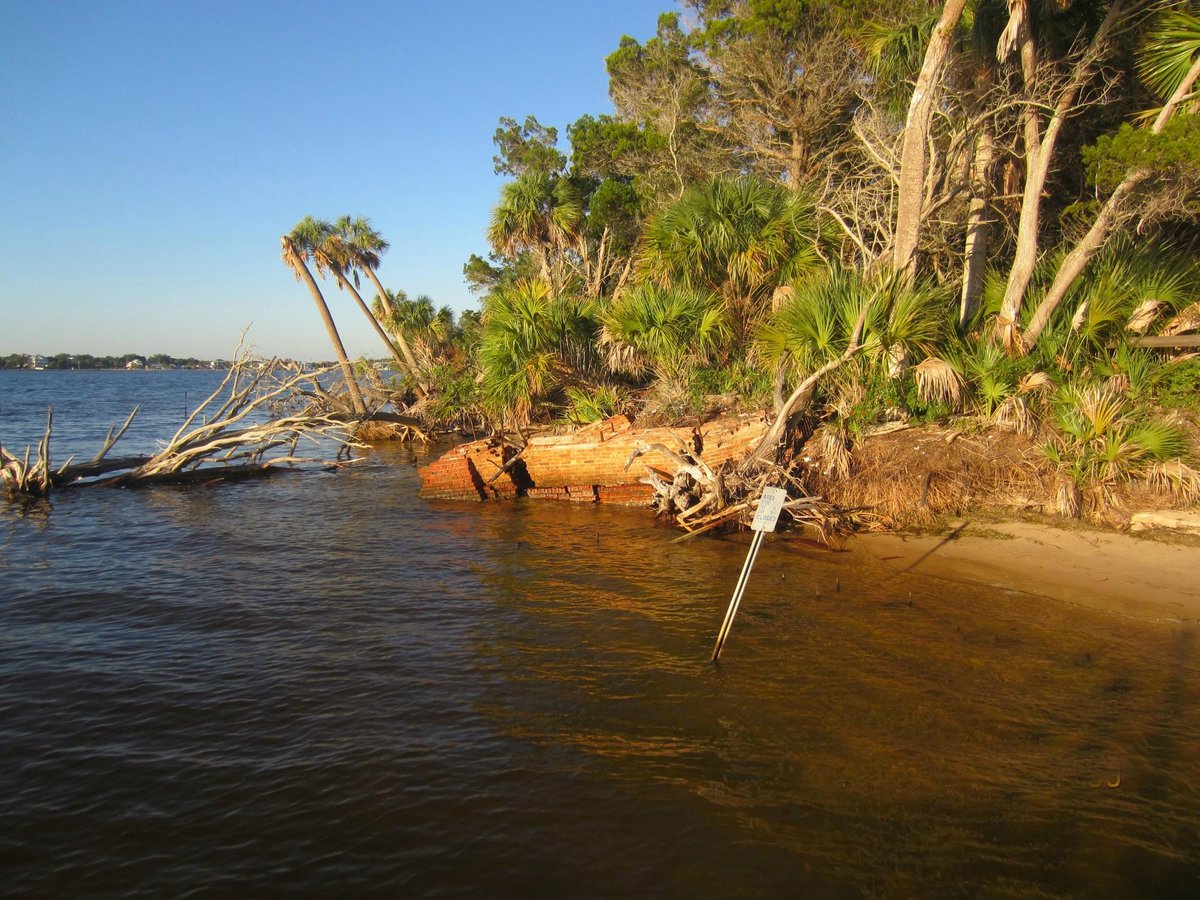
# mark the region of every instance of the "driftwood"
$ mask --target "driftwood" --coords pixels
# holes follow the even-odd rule
[[[680,440],[678,449],[672,449],[660,443],[639,443],[625,466],[626,471],[639,458],[653,454],[666,459],[673,467],[672,472],[644,463],[648,472],[640,481],[651,486],[656,493],[652,504],[659,515],[667,517],[687,532],[688,537],[714,530],[723,526],[746,525],[752,520],[764,487],[771,485],[785,487],[791,497],[782,507],[792,524],[811,527],[820,539],[827,543],[850,530],[850,516],[816,496],[808,496],[802,482],[782,466],[772,463],[761,463],[753,468],[726,463],[714,468],[708,465],[692,447]]]
[[[108,453],[127,430],[138,412],[136,407],[122,426],[110,429],[99,452],[89,462],[53,468],[49,459],[54,412],[48,412],[46,428],[34,459],[28,449],[21,459],[0,448],[0,478],[10,496],[40,497],[54,488],[85,485],[134,486],[150,484],[183,484],[264,476],[298,463],[319,463],[327,467],[351,463],[350,451],[364,447],[351,436],[356,421],[337,414],[301,412],[270,416],[271,412],[302,403],[305,396],[321,390],[317,380],[332,369],[307,372],[274,360],[258,365],[239,347],[233,364],[217,389],[189,414],[181,427],[152,455],[109,458]],[[334,459],[299,455],[296,450],[302,441],[317,446],[335,448]]]
[[[846,512],[816,496],[809,496],[802,479],[793,474],[792,465],[781,462],[791,425],[805,414],[821,379],[852,359],[861,348],[862,334],[873,303],[868,301],[859,313],[845,351],[803,378],[785,401],[782,397],[782,378],[777,379],[778,411],[770,427],[756,446],[739,465],[727,463],[714,470],[695,451],[678,438],[680,446],[676,451],[661,444],[639,444],[625,466],[626,472],[636,459],[651,453],[665,458],[674,466],[671,472],[647,466],[647,475],[640,480],[655,489],[654,508],[688,532],[687,537],[728,525],[747,525],[752,519],[765,486],[785,487],[790,497],[782,508],[792,523],[812,528],[822,541],[830,544],[833,538],[853,529],[854,512]]]

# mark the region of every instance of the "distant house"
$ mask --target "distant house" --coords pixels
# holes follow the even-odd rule
[[[136,357],[127,361],[125,366],[127,370],[143,369],[147,366],[143,359]]]
[[[40,370],[46,369],[49,364],[49,359],[42,354],[29,355],[29,368]]]

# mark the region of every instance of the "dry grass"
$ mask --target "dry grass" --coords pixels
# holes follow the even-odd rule
[[[956,516],[986,506],[1032,505],[1044,508],[1054,502],[1048,468],[1029,436],[995,430],[970,437],[953,430],[930,426],[867,438],[853,449],[847,478],[826,471],[821,451],[810,443],[804,448],[813,460],[806,477],[811,491],[847,509],[867,509],[891,527],[928,527],[948,516]]]

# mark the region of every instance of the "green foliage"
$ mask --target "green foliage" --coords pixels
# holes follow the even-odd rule
[[[734,358],[722,366],[697,365],[688,372],[689,389],[700,399],[712,395],[735,395],[749,404],[765,405],[769,403],[773,390],[773,379],[769,374],[756,369],[747,364],[745,360]]]
[[[1200,116],[1192,114],[1174,117],[1157,135],[1149,129],[1123,124],[1116,133],[1103,135],[1092,146],[1082,149],[1089,182],[1105,193],[1110,192],[1131,173],[1144,172],[1149,182],[1160,182],[1175,186],[1200,184]]]
[[[807,373],[844,352],[863,306],[874,293],[856,270],[835,267],[814,273],[793,283],[790,296],[783,304],[758,330],[755,342],[756,352],[768,367],[773,369],[782,362],[793,372]]]
[[[433,420],[441,422],[448,422],[462,416],[476,416],[482,412],[482,395],[475,374],[468,369],[462,369],[449,364],[441,364],[433,368],[426,376],[431,400],[423,412]]]
[[[772,369],[782,361],[794,372],[807,373],[844,352],[861,313],[867,310],[861,337],[862,355],[873,365],[886,372],[899,361],[930,355],[949,335],[946,291],[923,279],[909,286],[897,277],[867,278],[856,270],[834,266],[798,280],[791,286],[791,295],[757,332],[756,351]]]
[[[567,161],[565,155],[557,150],[557,128],[541,125],[535,117],[531,115],[526,117],[523,125],[508,117],[500,117],[500,125],[494,133],[493,142],[498,147],[498,155],[493,157],[495,173],[517,176],[527,173],[546,175],[557,175],[563,173]]]
[[[800,191],[790,191],[778,183],[751,176],[715,178],[696,186],[652,219],[646,229],[641,267],[645,276],[663,285],[676,281],[698,290],[723,293],[731,302],[735,321],[743,331],[751,327],[774,288],[822,267],[821,246],[828,238],[812,197]]]
[[[627,402],[620,389],[612,385],[601,385],[597,387],[587,388],[580,386],[573,386],[566,389],[568,419],[578,425],[587,424],[605,419],[621,411]]]
[[[1192,410],[1200,410],[1200,359],[1192,358],[1166,364],[1156,379],[1156,400],[1161,405],[1168,408]]]
[[[479,358],[482,371],[481,391],[485,409],[499,417],[510,415],[520,422],[529,421],[537,404],[549,398],[568,383],[574,373],[587,370],[591,364],[596,334],[596,326],[592,307],[573,298],[555,296],[545,280],[526,280],[494,292],[486,300],[483,314]]]
[[[962,374],[974,403],[983,415],[990,418],[997,414],[1005,402],[1019,394],[1023,380],[1037,369],[1037,358],[1028,356],[1009,357],[999,345],[986,341],[981,341],[962,348],[956,356],[955,364]]]
[[[718,296],[682,287],[663,288],[651,283],[643,283],[625,292],[599,315],[603,328],[601,343],[606,350],[610,368],[637,375],[651,369],[661,378],[678,377],[686,367],[706,359],[727,342],[730,334],[727,307]]]
[[[643,126],[630,121],[619,121],[608,115],[593,116],[585,115],[567,128],[572,150],[571,167],[573,173],[605,179],[618,178],[631,178],[638,173],[648,154],[664,150],[662,137]]]
[[[607,178],[601,182],[589,198],[586,229],[590,238],[597,240],[608,230],[611,251],[627,257],[634,250],[640,235],[642,222],[641,200],[633,186],[619,179]]]
[[[1149,417],[1143,408],[1136,407],[1117,387],[1110,385],[1075,386],[1069,385],[1061,390],[1053,402],[1061,435],[1045,446],[1044,454],[1081,488],[1111,488],[1144,473],[1151,464],[1184,457],[1188,452],[1187,436],[1179,426]]]

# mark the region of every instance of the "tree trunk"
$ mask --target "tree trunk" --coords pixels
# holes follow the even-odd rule
[[[354,374],[353,369],[321,291],[304,262],[292,248],[285,237],[283,244],[285,257],[295,272],[304,280],[310,291],[329,336],[344,377],[354,410],[361,415],[366,415],[366,407]]]
[[[1035,116],[1031,113],[1025,118],[1026,174],[1014,258],[997,322],[997,335],[1011,352],[1021,352],[1022,346],[1017,324],[1022,303],[1035,269],[1038,253],[1041,202],[1059,134],[1083,86],[1091,76],[1101,48],[1120,13],[1123,4],[1119,0],[1113,3],[1068,83],[1059,97],[1044,134],[1039,135]],[[1033,50],[1032,38],[1027,36],[1022,45],[1023,67],[1027,83],[1033,74],[1032,67]]]
[[[1166,124],[1175,108],[1191,91],[1192,87],[1200,76],[1200,57],[1196,58],[1184,79],[1177,87],[1156,118],[1152,128],[1154,133],[1159,133]]]
[[[1118,219],[1120,204],[1131,191],[1148,176],[1148,172],[1138,171],[1126,177],[1109,198],[1087,233],[1066,257],[1056,274],[1054,280],[1045,297],[1037,308],[1027,328],[1021,337],[1022,348],[1027,350],[1036,343],[1055,310],[1065,297],[1069,289],[1107,239]]]
[[[911,280],[914,273],[914,258],[922,221],[923,200],[928,163],[927,150],[934,100],[948,59],[954,31],[966,4],[966,0],[947,0],[933,32],[912,94],[906,119],[902,146],[895,232],[892,257],[893,267]]]
[[[364,301],[356,288],[344,275],[336,271],[334,273],[339,285],[347,290],[351,295],[360,309],[370,322],[374,331],[387,348],[394,360],[403,368],[407,368],[407,363]]]
[[[1126,176],[1109,198],[1089,230],[1062,263],[1046,296],[1039,305],[1021,339],[1022,347],[1028,349],[1039,339],[1055,310],[1065,297],[1067,292],[1108,238],[1118,218],[1120,204],[1140,183],[1149,177],[1149,172],[1138,170]],[[1190,92],[1200,74],[1200,58],[1198,58],[1158,115],[1149,130],[1158,135],[1165,126],[1174,110]]]
[[[991,216],[991,199],[993,188],[993,168],[995,160],[995,142],[990,127],[985,126],[980,134],[976,145],[974,165],[974,189],[968,212],[963,284],[961,293],[959,321],[960,331],[965,331],[976,310],[983,285],[990,234]]]
[[[426,387],[420,382],[419,367],[404,336],[402,329],[397,329],[395,336],[409,371],[416,382],[415,391],[419,400],[427,395]],[[365,272],[379,294],[386,310],[390,305],[386,293],[373,269],[364,266]]]

